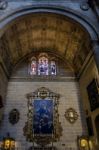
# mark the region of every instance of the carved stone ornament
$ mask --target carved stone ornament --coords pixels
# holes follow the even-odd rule
[[[20,115],[18,110],[16,109],[12,109],[9,114],[9,122],[14,125],[15,124],[19,121],[19,115]]]
[[[84,11],[87,11],[89,8],[89,6],[87,2],[84,2],[80,4],[80,8]]]
[[[27,94],[28,102],[28,108],[27,121],[23,130],[27,140],[34,143],[35,145],[35,143],[41,146],[44,146],[51,143],[51,142],[55,142],[55,141],[59,140],[59,139],[62,134],[62,129],[61,124],[59,121],[58,107],[59,103],[59,94],[57,94],[44,87],[41,87],[34,92],[29,94]]]
[[[75,123],[78,118],[78,115],[76,111],[74,110],[76,109],[70,108],[68,109],[67,109],[65,113],[65,117],[71,124]]]
[[[0,9],[6,9],[6,8],[8,4],[9,3],[5,0],[0,0]]]

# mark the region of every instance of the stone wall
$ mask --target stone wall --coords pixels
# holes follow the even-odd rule
[[[58,107],[59,113],[59,121],[61,122],[62,130],[63,128],[62,135],[60,138],[60,140],[54,143],[54,146],[56,146],[58,150],[65,150],[67,147],[67,149],[72,148],[75,150],[77,150],[77,136],[80,135],[86,134],[86,128],[83,110],[81,101],[80,96],[78,82],[71,80],[71,81],[67,79],[67,81],[61,82],[63,81],[42,82],[28,81],[27,79],[23,81],[17,81],[13,79],[9,81],[8,86],[6,102],[5,113],[4,120],[2,124],[2,127],[0,131],[1,138],[5,136],[7,132],[10,132],[10,134],[17,142],[16,141],[16,146],[18,149],[19,150],[27,150],[30,145],[32,145],[32,143],[26,142],[26,139],[24,135],[23,134],[23,130],[25,123],[27,120],[27,113],[28,111],[26,94],[32,92],[41,87],[46,87],[53,91],[53,92],[58,93],[61,95],[59,101],[59,109]],[[79,116],[77,121],[73,124],[71,124],[66,120],[64,116],[66,109],[70,108],[70,107],[74,108],[77,112]],[[15,108],[19,110],[20,114],[20,119],[18,123],[14,125],[12,125],[10,124],[8,119],[9,115],[9,112],[14,108]]]
[[[96,117],[99,113],[99,108],[98,108],[93,111],[91,111],[90,104],[87,91],[87,87],[91,82],[94,78],[97,79],[97,80],[99,84],[99,75],[96,65],[94,58],[92,57],[89,62],[86,68],[81,76],[79,83],[80,83],[80,89],[83,103],[83,107],[86,113],[86,117],[90,116],[92,120],[92,123],[94,132],[94,136],[91,137],[92,140],[95,145],[97,145],[97,133],[95,125],[95,119]]]

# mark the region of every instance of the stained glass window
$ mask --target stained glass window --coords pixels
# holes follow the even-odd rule
[[[36,68],[37,70],[36,63],[36,59],[34,58],[32,58],[30,70],[30,75],[36,75]]]
[[[48,69],[49,71],[48,66],[48,58],[44,56],[43,56],[39,58],[38,67],[38,75],[48,75]]]
[[[55,61],[51,61],[51,68],[50,66],[51,70],[51,75],[56,75],[56,66]]]
[[[29,69],[29,73],[31,76],[34,75],[40,75],[38,76],[42,75],[46,75],[44,76],[51,75],[56,75],[56,62],[49,57],[51,56],[49,56],[45,53],[40,53],[37,57],[33,57],[31,58],[31,62],[29,66],[30,66]]]

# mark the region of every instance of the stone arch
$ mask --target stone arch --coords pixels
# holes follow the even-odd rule
[[[97,28],[93,23],[87,16],[83,15],[76,11],[74,12],[73,10],[66,8],[53,6],[53,7],[49,5],[47,6],[48,5],[42,6],[44,7],[37,5],[33,5],[35,6],[26,6],[19,8],[21,9],[15,10],[10,13],[4,18],[1,20],[0,25],[0,37],[2,37],[2,35],[6,32],[8,28],[16,22],[14,21],[16,21],[23,18],[24,17],[26,17],[28,15],[35,14],[33,15],[40,13],[49,14],[47,13],[52,14],[54,14],[63,16],[63,17],[68,19],[70,21],[68,22],[73,22],[78,24],[86,33],[88,35],[91,42],[92,47],[93,45],[93,49],[94,49],[98,42],[97,43],[98,39],[98,30]],[[98,62],[96,62],[97,64],[98,67]],[[94,56],[97,57],[97,55]]]
[[[95,27],[94,23],[88,18],[86,17],[88,16],[83,15],[78,12],[74,12],[73,10],[66,8],[57,7],[47,6],[46,5],[42,7],[43,6],[36,5],[38,6],[31,6],[23,7],[17,10],[15,10],[8,15],[4,18],[1,20],[0,25],[0,38],[7,29],[9,25],[13,24],[15,20],[26,15],[29,15],[35,13],[51,13],[60,15],[65,16],[65,17],[71,19],[69,20],[73,20],[81,25],[90,36],[91,40],[94,41],[98,40],[98,31],[97,27]]]

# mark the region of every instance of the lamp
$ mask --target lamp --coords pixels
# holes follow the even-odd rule
[[[3,138],[3,140],[1,144],[1,150],[15,150],[15,140],[12,138],[11,138],[9,133],[7,133],[7,137]]]
[[[82,150],[90,150],[89,143],[89,138],[86,136],[80,136],[79,138],[78,136],[78,141],[79,149]]]

